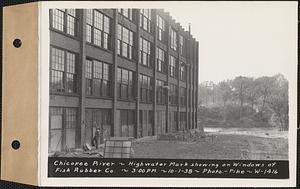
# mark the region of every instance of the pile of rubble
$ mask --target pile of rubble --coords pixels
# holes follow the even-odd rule
[[[58,157],[93,157],[102,158],[104,153],[104,146],[102,145],[99,146],[97,150],[95,147],[92,147],[87,143],[83,145],[82,148],[70,149],[65,149],[64,151],[56,152],[52,154],[49,154],[49,156]]]

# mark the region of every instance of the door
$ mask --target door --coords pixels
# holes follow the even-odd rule
[[[63,129],[63,109],[61,108],[50,108],[50,119],[49,142],[49,152],[60,151],[62,150]]]
[[[76,122],[77,117],[76,112],[77,114],[76,109],[72,108],[67,108],[66,110],[65,117],[66,125],[65,129],[66,133],[66,141],[65,139],[66,144],[65,144],[68,149],[76,148],[75,147],[76,130],[77,120]]]

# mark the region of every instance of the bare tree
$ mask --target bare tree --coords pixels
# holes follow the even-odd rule
[[[256,90],[259,97],[260,104],[259,113],[261,119],[262,117],[266,107],[266,103],[268,99],[272,92],[272,90],[277,86],[274,86],[275,79],[273,77],[269,77],[265,76],[256,79]]]
[[[289,119],[288,114],[289,110],[288,99],[288,81],[280,74],[273,76],[275,86],[276,87],[272,88],[271,93],[267,101],[266,102],[268,105],[273,111],[278,121],[280,126],[280,130],[288,130],[288,126]]]
[[[240,121],[243,115],[243,109],[246,98],[248,93],[250,89],[250,85],[252,81],[253,83],[253,78],[246,77],[240,76],[238,77],[237,77],[232,81],[232,85],[234,93],[239,100],[240,104],[240,105],[239,117]]]
[[[223,81],[219,83],[218,88],[218,94],[219,94],[222,101],[223,107],[223,121],[226,121],[226,106],[228,101],[232,99],[232,95],[233,93],[231,83],[228,79],[227,81]]]

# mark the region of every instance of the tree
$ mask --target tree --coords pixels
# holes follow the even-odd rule
[[[278,74],[271,78],[274,80],[274,86],[272,89],[268,99],[267,98],[266,102],[270,108],[271,108],[275,115],[280,126],[280,130],[288,130],[288,126],[289,119],[288,114],[289,110],[288,99],[288,81],[280,74]]]
[[[275,78],[273,77],[269,77],[265,76],[263,77],[257,78],[255,82],[256,82],[256,91],[257,93],[260,106],[258,110],[259,112],[259,117],[262,118],[266,107],[266,103],[269,97],[270,96],[273,89],[276,88],[275,83]]]
[[[240,121],[243,115],[243,107],[248,93],[250,89],[250,85],[253,81],[253,78],[246,77],[240,76],[238,77],[236,77],[232,82],[233,91],[235,95],[238,98],[240,105],[239,117]]]
[[[228,101],[232,99],[232,92],[233,94],[231,83],[228,79],[227,81],[223,81],[218,84],[218,89],[217,87],[218,94],[219,94],[222,101],[223,107],[223,121],[226,121],[226,106]]]
[[[213,97],[213,87],[211,87],[215,84],[211,81],[204,81],[206,82],[202,82],[199,86],[199,95],[198,93],[199,97],[200,105],[209,106],[210,102],[210,99],[214,98]]]
[[[258,87],[257,82],[257,80],[254,80],[254,81],[250,83],[249,88],[247,95],[247,99],[250,104],[250,105],[253,111],[254,109],[254,105],[258,104],[257,103],[258,97],[257,89],[258,91],[257,87],[258,89],[257,85]]]

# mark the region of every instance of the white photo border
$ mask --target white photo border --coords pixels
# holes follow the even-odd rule
[[[189,4],[191,8],[208,3],[225,3],[223,2],[194,2],[162,1],[103,1],[54,1],[46,2],[39,2],[39,79],[39,163],[38,161],[39,169],[39,185],[44,186],[116,186],[139,187],[143,187],[147,186],[152,187],[237,187],[245,186],[250,187],[291,187],[296,186],[296,165],[297,143],[297,36],[295,36],[295,42],[291,48],[295,53],[294,61],[288,65],[290,73],[287,78],[289,82],[289,153],[289,179],[243,179],[239,178],[235,179],[221,178],[134,178],[75,178],[48,178],[48,126],[49,122],[48,118],[49,110],[49,40],[49,9],[56,8],[118,8],[152,8],[177,7],[181,11],[189,11],[180,9],[180,4]],[[289,3],[297,10],[297,1],[293,2],[250,2],[253,3]],[[245,2],[235,2],[237,5]],[[297,23],[295,23],[295,30],[297,30]]]

